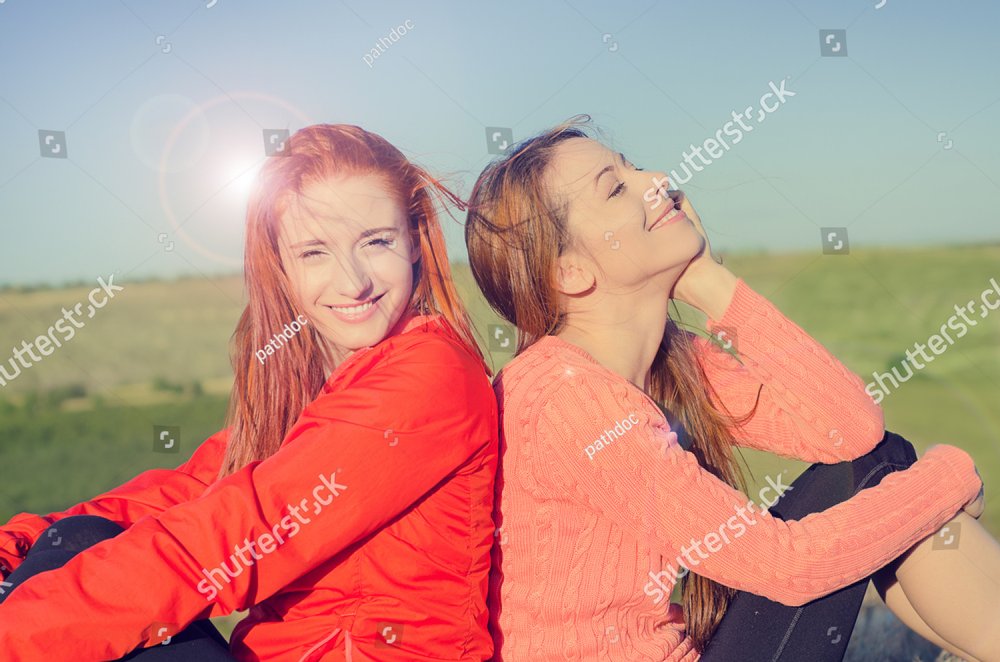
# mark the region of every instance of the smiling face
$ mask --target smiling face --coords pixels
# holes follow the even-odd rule
[[[629,292],[648,287],[668,294],[685,267],[704,249],[705,239],[682,212],[673,210],[673,200],[665,194],[667,184],[663,184],[660,196],[653,181],[657,178],[664,183],[667,178],[664,173],[639,170],[620,154],[591,139],[575,137],[564,141],[557,146],[546,174],[546,183],[554,199],[566,204],[567,229],[571,239],[569,246],[559,259],[562,274],[572,276],[562,289],[571,294],[578,294],[590,287],[601,289],[604,293]]]
[[[338,363],[355,350],[377,344],[391,332],[409,308],[413,289],[413,265],[420,257],[419,249],[411,241],[406,211],[382,179],[373,175],[330,178],[308,185],[283,214],[279,236],[280,257],[298,304],[317,331],[326,341]]]

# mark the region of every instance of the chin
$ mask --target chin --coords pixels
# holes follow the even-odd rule
[[[370,320],[369,322],[348,328],[338,328],[336,333],[329,338],[330,342],[348,351],[354,351],[361,348],[373,346],[383,340],[388,332],[389,326],[385,320]]]
[[[685,246],[682,254],[682,259],[678,259],[678,263],[683,263],[685,266],[700,256],[704,253],[708,245],[706,239],[699,233],[693,231],[689,240],[685,242]]]
[[[695,228],[693,224],[688,223],[689,230],[691,239],[691,243],[693,251],[692,255],[692,259],[700,255],[705,249],[708,243],[706,238]]]
[[[680,238],[672,245],[671,249],[667,254],[665,263],[661,263],[664,270],[672,270],[678,268],[684,268],[703,253],[707,246],[707,241],[701,234],[692,229],[691,234]]]

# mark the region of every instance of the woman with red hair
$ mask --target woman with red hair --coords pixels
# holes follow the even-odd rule
[[[201,444],[190,460],[173,471],[152,470],[93,500],[47,516],[19,514],[0,530],[0,602],[0,647],[6,660],[51,659],[52,651],[72,651],[73,659],[144,659],[335,660],[485,660],[493,653],[487,625],[486,593],[493,528],[490,516],[498,437],[496,403],[483,360],[451,278],[434,201],[461,202],[383,138],[354,126],[317,124],[291,136],[284,156],[268,159],[248,206],[245,269],[249,302],[236,328],[233,345],[234,385],[226,428]],[[251,612],[233,631],[230,646],[202,620],[240,610]]]

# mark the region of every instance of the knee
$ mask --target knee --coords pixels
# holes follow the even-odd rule
[[[917,461],[917,454],[912,444],[902,436],[887,430],[882,440],[873,451],[878,454],[881,460],[897,466],[908,467]]]
[[[52,550],[59,550],[75,553],[106,539],[113,538],[125,530],[116,523],[103,517],[92,515],[76,515],[61,519],[50,526],[42,532],[35,544],[28,553]]]

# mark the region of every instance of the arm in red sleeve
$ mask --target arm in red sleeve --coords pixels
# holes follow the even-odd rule
[[[936,446],[906,470],[888,474],[878,485],[861,491],[851,499],[797,521],[775,519],[746,496],[702,468],[694,455],[682,449],[653,406],[637,388],[616,382],[594,368],[566,377],[539,396],[537,434],[531,443],[542,445],[553,457],[552,468],[562,474],[568,492],[558,498],[572,498],[621,527],[632,540],[644,542],[678,573],[678,564],[722,584],[794,606],[822,597],[871,574],[939,528],[978,492],[981,484],[969,455],[953,446]],[[620,420],[638,421],[630,430],[589,457],[586,448]]]
[[[81,552],[60,569],[33,577],[13,592],[0,609],[0,647],[11,661],[40,659],[53,649],[71,649],[80,660],[114,659],[154,639],[153,625],[166,624],[172,633],[197,619],[249,608],[387,524],[466,463],[478,449],[497,440],[497,404],[480,361],[454,341],[431,337],[415,340],[385,356],[347,388],[321,395],[305,409],[277,453],[214,483],[202,496],[139,522],[120,535]],[[237,575],[225,582],[218,579],[223,562]]]
[[[740,361],[706,339],[698,338],[694,341],[709,382],[715,392],[713,401],[738,419],[757,407],[755,414],[733,430],[738,444],[810,462],[834,463],[857,458],[873,449],[884,436],[884,413],[866,392],[863,382],[802,329],[784,315],[770,302],[739,279],[734,297],[722,318],[708,322],[710,332],[727,331],[726,339],[733,337]]]
[[[16,515],[0,529],[0,577],[7,577],[23,560],[24,556],[45,529],[60,519],[75,515],[98,515],[113,521],[127,529],[145,515],[160,513],[173,506],[198,496],[216,479],[228,439],[228,428],[213,435],[200,445],[186,462],[174,469],[154,469],[143,472],[127,482],[90,500],[73,506],[67,510],[42,516],[26,513]]]

